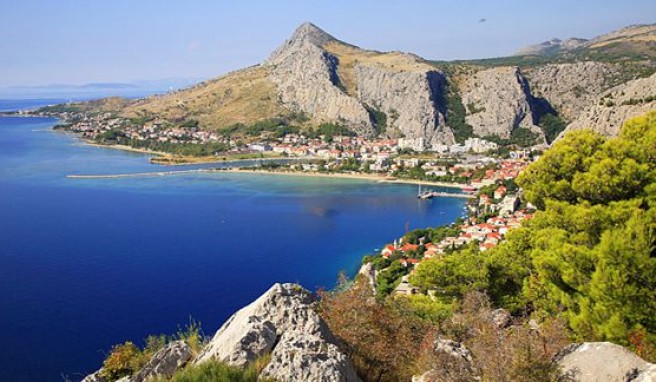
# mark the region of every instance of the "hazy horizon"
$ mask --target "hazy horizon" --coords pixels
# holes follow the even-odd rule
[[[520,2],[508,0],[491,3],[480,0],[452,4],[443,0],[428,4],[421,1],[361,1],[356,4],[342,0],[321,3],[290,0],[272,3],[257,1],[234,4],[195,1],[191,4],[145,1],[136,4],[123,0],[107,3],[85,2],[78,0],[55,4],[40,0],[6,4],[0,18],[0,32],[5,38],[0,41],[0,49],[6,54],[0,65],[0,89],[15,86],[82,85],[92,83],[126,83],[174,78],[194,79],[215,77],[230,71],[261,62],[303,22],[310,21],[337,38],[364,48],[385,51],[397,50],[415,53],[427,59],[442,60],[487,58],[511,55],[521,47],[555,38],[590,38],[628,25],[654,23],[656,3],[634,0],[620,3],[608,0],[571,2],[560,0],[528,6]]]

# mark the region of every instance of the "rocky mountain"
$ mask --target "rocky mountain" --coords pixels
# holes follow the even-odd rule
[[[535,104],[528,82],[517,67],[499,67],[480,71],[466,78],[460,89],[463,103],[467,108],[466,122],[473,127],[473,133],[479,136],[497,136],[503,138],[510,138],[512,131],[520,127],[528,129],[538,134],[542,134],[541,130],[537,125],[537,116],[538,112],[535,108]]]
[[[578,38],[571,38],[564,40],[556,38],[538,44],[525,47],[518,50],[516,55],[521,56],[529,55],[546,56],[551,56],[567,54],[576,56],[593,55],[606,55],[615,56],[652,58],[656,57],[654,50],[656,47],[656,24],[649,25],[635,25],[626,27],[594,38],[589,40]]]
[[[583,111],[579,115],[572,123],[567,126],[566,131],[588,128],[608,136],[614,136],[618,134],[621,127],[627,120],[644,114],[651,110],[656,109],[656,74],[646,78],[636,79],[615,87],[597,99]]]
[[[577,38],[570,38],[565,40],[561,40],[557,38],[553,38],[553,39],[537,44],[524,47],[517,51],[516,55],[545,55],[556,54],[562,51],[572,50],[584,46],[589,40]]]
[[[572,123],[570,129],[599,126],[597,122],[606,121],[617,127],[626,118],[651,108],[653,92],[649,77],[656,69],[656,25],[633,26],[591,39],[553,40],[522,51],[526,55],[484,60],[430,62],[409,53],[366,50],[339,40],[311,23],[304,23],[261,64],[233,72],[179,91],[134,101],[112,102],[119,114],[133,121],[151,119],[164,120],[168,126],[180,126],[192,119],[201,130],[233,131],[236,124],[250,125],[263,121],[274,121],[309,128],[327,122],[342,125],[362,136],[423,138],[425,143],[453,144],[474,136],[484,137],[508,144],[551,141],[567,124]],[[612,94],[612,103],[601,98]]]

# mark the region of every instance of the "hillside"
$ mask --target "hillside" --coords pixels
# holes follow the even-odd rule
[[[632,26],[591,39],[556,39],[520,50],[522,55],[492,59],[444,62],[428,61],[409,53],[367,50],[337,39],[312,23],[304,23],[261,64],[233,72],[179,91],[134,101],[116,101],[74,105],[78,110],[113,111],[127,119],[126,126],[153,120],[164,126],[181,127],[190,126],[205,131],[218,131],[225,136],[242,134],[241,126],[282,124],[307,129],[326,123],[342,126],[362,136],[420,139],[426,144],[450,145],[472,137],[484,138],[504,145],[515,144],[527,145],[552,142],[570,123],[575,123],[570,129],[600,125],[615,127],[605,132],[612,134],[626,119],[652,109],[656,67],[652,59],[656,54],[656,25]],[[624,86],[630,86],[630,96],[621,95]],[[609,102],[608,95],[615,97],[620,102]]]

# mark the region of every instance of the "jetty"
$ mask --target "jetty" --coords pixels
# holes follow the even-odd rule
[[[183,170],[173,171],[153,172],[132,173],[114,174],[86,174],[88,175],[72,174],[66,175],[66,178],[77,179],[104,179],[127,178],[155,177],[169,176],[173,175],[190,173],[213,172],[218,170],[210,169],[194,169],[192,170]]]

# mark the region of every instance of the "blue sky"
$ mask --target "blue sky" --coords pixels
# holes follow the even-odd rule
[[[580,0],[522,1],[500,0],[350,0],[210,1],[126,0],[96,1],[4,0],[0,6],[0,87],[19,85],[74,84],[174,78],[210,78],[241,67],[259,63],[303,21],[311,21],[339,39],[370,49],[409,51],[431,59],[479,58],[509,55],[522,46],[557,37],[591,37],[631,24],[656,22],[656,0]]]

